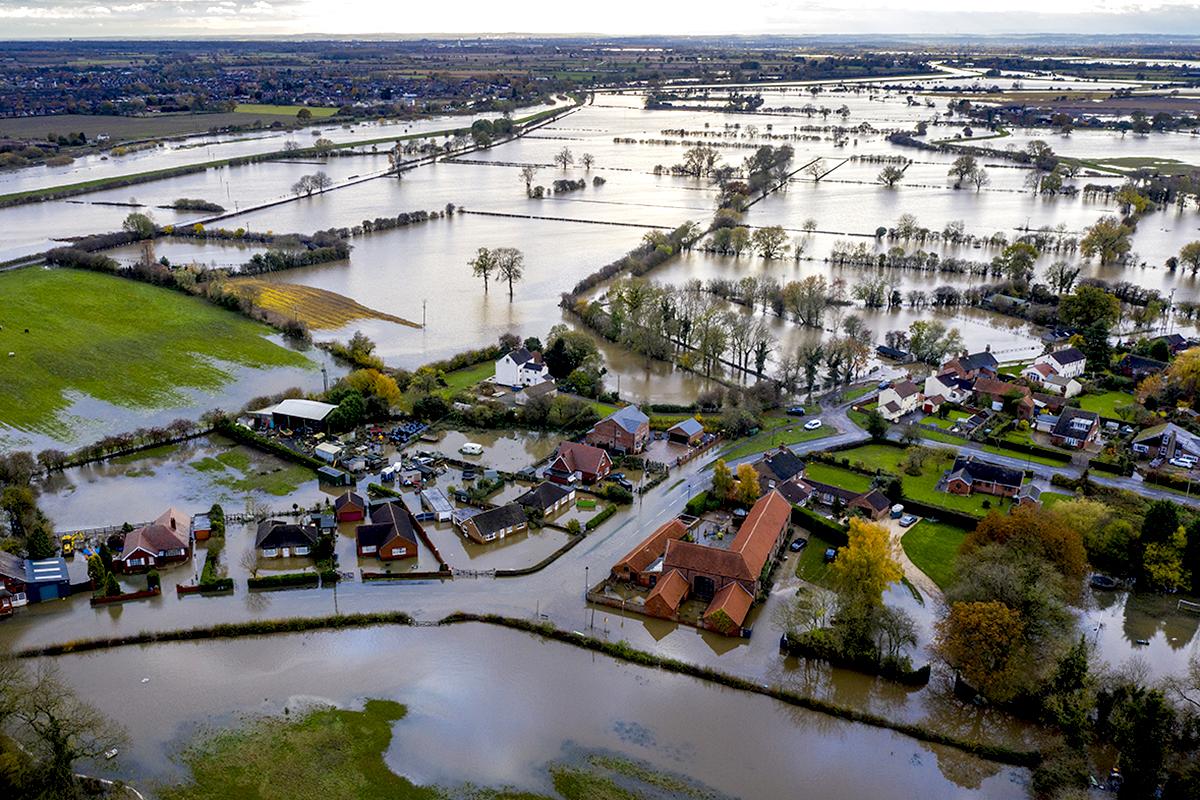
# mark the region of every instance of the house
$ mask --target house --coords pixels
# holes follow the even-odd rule
[[[453,506],[446,494],[439,488],[432,487],[422,490],[419,495],[422,507],[428,510],[435,522],[446,522],[451,521],[453,513]]]
[[[508,352],[496,362],[493,382],[499,385],[512,387],[514,390],[539,384],[552,380],[548,368],[543,362],[541,353],[522,347]]]
[[[984,377],[975,380],[972,388],[975,394],[975,403],[981,407],[986,407],[998,412],[1009,407],[1008,403],[1012,402],[1016,416],[1022,419],[1032,418],[1035,407],[1030,389],[1026,386]]]
[[[258,525],[255,543],[255,547],[263,558],[302,556],[309,556],[316,545],[319,537],[317,529],[310,525],[304,525],[276,520],[264,520]]]
[[[1034,365],[1043,364],[1049,366],[1054,373],[1069,378],[1076,378],[1082,376],[1086,369],[1086,356],[1077,348],[1073,346],[1050,352],[1039,357],[1034,361]]]
[[[887,420],[894,423],[899,421],[902,417],[918,409],[922,398],[921,388],[908,379],[897,383],[881,391],[878,397],[878,405],[879,413]]]
[[[938,412],[946,400],[943,395],[937,394],[932,396],[926,396],[922,402],[921,409],[927,414],[933,414]]]
[[[1131,353],[1127,353],[1117,364],[1117,370],[1124,376],[1140,381],[1149,376],[1163,371],[1169,365],[1165,362]]]
[[[1187,338],[1177,333],[1172,333],[1151,339],[1149,344],[1153,345],[1160,341],[1165,343],[1170,353],[1174,355],[1188,349],[1191,344]]]
[[[704,436],[704,428],[700,421],[693,416],[676,423],[667,430],[668,441],[689,446],[696,446]]]
[[[1069,407],[1064,409],[1056,424],[1050,433],[1051,442],[1056,446],[1077,449],[1081,449],[1092,443],[1097,439],[1100,428],[1100,419],[1097,413]]]
[[[480,513],[461,521],[460,530],[467,536],[478,543],[483,544],[505,538],[507,535],[521,533],[528,530],[528,520],[523,506],[516,503],[510,503]]]
[[[1182,455],[1200,457],[1200,437],[1173,423],[1166,423],[1142,430],[1136,434],[1130,446],[1136,457],[1154,459],[1160,458],[1169,459],[1178,457]]]
[[[797,477],[782,483],[777,483],[774,488],[790,503],[795,506],[805,505],[812,496],[812,489],[802,477]]]
[[[805,466],[804,461],[786,446],[780,446],[777,450],[765,452],[753,465],[754,469],[758,473],[760,486],[765,493],[798,476],[802,476]]]
[[[728,636],[740,635],[743,629],[743,625],[755,598],[739,583],[730,583],[716,593],[701,618],[702,627],[708,628]]]
[[[924,393],[927,398],[938,396],[942,397],[947,403],[962,404],[970,398],[972,391],[972,380],[961,377],[953,372],[945,372],[928,376],[924,384]]]
[[[946,476],[946,492],[961,495],[971,495],[977,493],[983,493],[1003,497],[1014,497],[1021,489],[1024,479],[1022,470],[1002,466],[998,464],[976,459],[972,456],[958,456]]]
[[[632,583],[647,587],[654,587],[662,573],[663,559],[668,540],[682,540],[688,532],[683,522],[677,518],[669,521],[660,526],[645,539],[612,566],[611,574],[614,579]]]
[[[576,495],[575,487],[565,486],[547,481],[544,481],[516,498],[515,502],[523,507],[535,510],[545,517],[567,508],[574,502]]]
[[[10,605],[15,606],[24,605],[26,601],[26,586],[27,570],[25,560],[6,551],[0,550],[0,587],[10,592]]]
[[[887,516],[892,504],[890,500],[877,488],[851,499],[847,504],[848,511],[859,512],[864,516],[874,521],[882,519]]]
[[[1024,368],[1020,373],[1022,378],[1034,385],[1040,386],[1048,379],[1056,374],[1054,367],[1051,364],[1043,362],[1036,362]]]
[[[843,506],[847,506],[850,502],[860,496],[858,492],[840,487],[815,481],[804,477],[803,482],[809,491],[810,499],[820,504],[832,507],[839,503]]]
[[[252,416],[264,420],[269,427],[278,429],[326,431],[325,419],[337,406],[307,399],[289,398],[271,406],[251,412]]]
[[[610,473],[612,466],[611,458],[605,450],[586,444],[564,442],[559,445],[557,453],[546,470],[546,476],[549,480],[562,484],[580,482],[591,484],[606,477]]]
[[[619,409],[595,425],[586,435],[585,440],[588,444],[624,454],[639,453],[645,448],[650,436],[649,417],[635,406],[631,405]]]
[[[662,579],[657,582],[645,600],[643,608],[646,614],[651,616],[668,619],[674,619],[680,606],[687,595],[689,588],[688,580],[676,570],[672,570],[663,575]]]
[[[1071,398],[1077,396],[1082,392],[1083,386],[1079,381],[1072,377],[1067,377],[1060,375],[1053,375],[1046,379],[1043,385],[1045,392],[1067,398]]]
[[[142,571],[188,560],[192,553],[190,519],[174,508],[169,508],[152,523],[135,529],[126,534],[121,553],[113,557],[113,567],[127,573]]]
[[[1014,504],[1013,508],[1029,505],[1039,507],[1042,505],[1040,498],[1042,492],[1041,488],[1031,483],[1026,483],[1020,489],[1014,499]]]
[[[357,526],[355,534],[357,555],[361,558],[373,555],[383,562],[417,557],[419,523],[404,504],[398,501],[390,501],[373,507],[370,514],[371,522]]]
[[[962,378],[973,379],[981,377],[997,378],[998,374],[999,364],[996,358],[988,351],[971,354],[964,353],[959,356],[944,363],[940,368],[941,373],[951,372]]]
[[[362,521],[366,515],[366,502],[362,496],[352,491],[347,491],[334,500],[335,515],[338,522],[347,522]]]
[[[197,541],[203,541],[208,539],[211,535],[212,527],[209,513],[200,513],[192,516],[190,528],[192,538]]]
[[[514,399],[515,404],[520,407],[524,407],[534,400],[541,398],[553,399],[558,393],[556,384],[552,380],[548,380],[525,387],[522,391],[515,394]]]

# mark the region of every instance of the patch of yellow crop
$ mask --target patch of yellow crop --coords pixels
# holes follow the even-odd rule
[[[229,286],[249,297],[256,305],[290,318],[297,319],[313,329],[328,329],[339,328],[357,319],[378,319],[412,327],[420,327],[411,321],[366,307],[345,296],[318,288],[288,283],[277,283],[253,277],[231,279]]]

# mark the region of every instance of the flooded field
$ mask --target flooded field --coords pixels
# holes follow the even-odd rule
[[[277,714],[316,701],[357,707],[364,698],[389,698],[408,705],[409,715],[395,725],[386,760],[392,770],[417,782],[457,787],[469,784],[547,791],[546,765],[580,750],[616,753],[692,779],[730,797],[757,798],[791,796],[800,785],[806,797],[835,800],[888,795],[939,798],[1023,798],[1028,774],[943,748],[934,748],[889,732],[848,723],[682,677],[616,663],[604,657],[508,631],[471,625],[444,629],[386,628],[297,636],[255,640],[132,648],[55,659],[67,682],[87,682],[90,700],[133,733],[120,775],[137,783],[178,780],[181,772],[171,756],[201,728],[234,724],[249,713]],[[871,752],[873,769],[855,769],[854,761]],[[778,756],[763,770],[763,742]],[[753,736],[728,735],[737,730],[755,732]],[[227,680],[232,667],[238,680]]]

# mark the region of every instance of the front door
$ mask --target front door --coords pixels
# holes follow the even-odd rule
[[[699,599],[707,600],[711,600],[715,592],[715,585],[713,579],[707,576],[698,576],[694,579],[693,592]]]

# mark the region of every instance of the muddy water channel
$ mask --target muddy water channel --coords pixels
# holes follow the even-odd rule
[[[1026,773],[942,748],[934,748],[891,732],[850,723],[684,677],[632,666],[525,634],[475,624],[433,629],[383,628],[238,641],[160,645],[53,659],[67,680],[131,733],[132,745],[125,752],[120,775],[142,788],[179,779],[180,768],[171,758],[202,728],[234,724],[247,714],[276,714],[315,701],[356,707],[366,698],[389,698],[408,705],[408,716],[396,724],[385,760],[392,770],[417,782],[456,787],[469,783],[550,792],[545,765],[601,750],[645,762],[657,770],[680,774],[731,798],[779,798],[800,795],[815,800],[847,800],[870,797],[1016,798],[1025,796]]]

